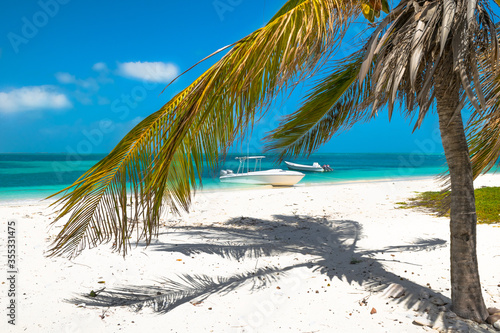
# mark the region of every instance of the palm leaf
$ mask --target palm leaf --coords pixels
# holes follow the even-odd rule
[[[490,171],[495,165],[498,167],[497,163],[500,156],[500,117],[497,113],[496,115],[491,115],[488,120],[484,120],[480,122],[474,123],[475,130],[471,133],[469,142],[470,148],[471,160],[473,167],[474,178],[483,173]]]
[[[500,73],[494,68],[498,66],[489,61],[491,57],[488,51],[481,56],[480,69],[482,74],[484,72],[482,85],[486,95],[485,98],[489,103],[489,107],[483,112],[473,112],[467,128],[471,159],[473,170],[474,178],[483,173],[490,171],[497,163],[500,156]]]
[[[205,167],[216,168],[219,158],[219,151],[223,153],[236,137],[244,135],[247,125],[253,123],[254,117],[262,111],[262,107],[287,87],[291,79],[300,80],[308,76],[322,58],[333,50],[335,45],[342,37],[350,18],[359,14],[359,7],[355,3],[330,0],[305,0],[301,1],[288,1],[278,15],[265,26],[237,42],[231,50],[195,81],[156,112],[139,123],[113,150],[110,154],[87,172],[71,186],[60,192],[65,194],[53,204],[60,207],[56,221],[67,215],[69,219],[57,236],[50,251],[50,255],[77,255],[84,247],[92,247],[104,242],[113,241],[113,248],[125,254],[130,246],[130,239],[135,231],[137,239],[145,238],[147,243],[157,234],[160,216],[167,206],[174,212],[189,209],[192,188],[196,187],[196,179]]]
[[[268,145],[266,149],[270,151],[278,152],[280,160],[285,156],[297,156],[301,154],[309,154],[339,131],[348,128],[362,117],[362,113],[358,113],[358,104],[366,98],[365,94],[369,89],[370,80],[365,80],[364,85],[360,87],[358,80],[359,73],[362,67],[366,52],[360,51],[338,62],[332,74],[321,80],[309,94],[300,109],[285,118],[277,129],[271,132],[266,138]]]

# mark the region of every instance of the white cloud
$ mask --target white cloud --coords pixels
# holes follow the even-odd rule
[[[0,113],[12,113],[25,111],[49,109],[63,109],[73,107],[67,96],[61,93],[57,92],[55,88],[51,86],[32,86],[30,87],[24,87],[17,89],[13,89],[9,91],[0,91]]]
[[[71,95],[79,102],[84,105],[92,105],[93,103],[92,95],[86,92],[78,90],[75,90]]]
[[[75,76],[65,72],[59,72],[55,74],[55,76],[59,83],[66,84],[74,84],[85,89],[95,91],[99,90],[99,86],[96,80],[97,79],[92,78],[84,79],[86,80],[81,79],[77,79]]]
[[[157,62],[129,62],[125,63],[118,63],[118,71],[119,75],[129,78],[143,80],[151,82],[166,83],[170,81],[176,77],[179,73],[179,69],[176,65],[171,63]]]
[[[103,62],[99,62],[95,64],[94,64],[92,68],[95,71],[101,72],[102,71],[108,71],[108,69],[107,65]]]
[[[55,76],[59,83],[68,84],[74,83],[76,82],[76,78],[75,76],[68,73],[63,73],[59,72],[55,74]]]

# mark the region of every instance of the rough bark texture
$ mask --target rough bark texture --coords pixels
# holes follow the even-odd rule
[[[484,322],[488,315],[487,310],[482,296],[476,252],[476,225],[477,221],[475,205],[472,170],[464,128],[460,111],[456,112],[459,101],[459,80],[452,70],[451,58],[438,75],[435,86],[440,129],[443,146],[450,173],[451,189],[450,223],[451,241],[451,285],[452,309],[459,316],[479,322]]]

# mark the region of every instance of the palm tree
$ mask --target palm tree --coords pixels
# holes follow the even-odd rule
[[[348,129],[357,122],[371,119],[382,109],[387,107],[390,119],[397,100],[403,115],[413,118],[417,129],[429,111],[435,107],[438,114],[443,145],[449,168],[449,183],[451,190],[451,276],[453,309],[459,316],[481,322],[487,318],[487,311],[482,297],[476,255],[476,219],[473,186],[473,177],[492,168],[500,153],[500,117],[498,97],[500,87],[495,66],[498,59],[497,33],[488,4],[483,0],[403,0],[384,17],[376,22],[381,10],[389,11],[386,1],[289,0],[265,26],[232,45],[226,54],[190,85],[129,132],[111,153],[76,181],[55,204],[60,207],[58,219],[69,214],[69,218],[50,249],[50,255],[76,255],[84,248],[112,241],[114,249],[126,254],[133,233],[148,243],[158,232],[160,214],[167,208],[174,212],[188,210],[192,193],[204,167],[216,170],[219,159],[238,137],[243,137],[256,118],[268,112],[267,106],[277,95],[313,74],[326,61],[333,61],[334,69],[326,74],[312,90],[299,110],[285,118],[281,125],[268,135],[268,149],[282,157],[309,154],[339,131]],[[373,23],[371,37],[349,57],[339,60],[332,57],[351,23],[362,13]],[[470,110],[467,133],[462,120],[462,110]]]

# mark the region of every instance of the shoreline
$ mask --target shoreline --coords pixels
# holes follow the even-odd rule
[[[284,186],[278,186],[274,187],[271,185],[251,185],[239,187],[229,188],[220,188],[216,190],[209,188],[203,189],[199,189],[196,191],[202,191],[208,193],[215,193],[221,191],[230,191],[243,189],[245,190],[249,189],[270,188],[284,188],[301,187],[329,186],[360,183],[374,183],[379,182],[402,181],[422,180],[433,179],[439,176],[401,176],[403,177],[375,178],[358,179],[346,180],[341,180],[330,182],[323,182],[299,183],[295,185],[290,187]]]
[[[438,178],[438,176],[404,176],[400,177],[355,179],[349,180],[341,180],[330,182],[324,182],[298,183],[297,185],[290,187],[285,186],[283,187],[278,186],[274,187],[271,185],[236,185],[229,187],[204,187],[198,188],[192,193],[221,193],[237,191],[257,190],[266,189],[287,188],[291,188],[298,187],[296,188],[315,187],[330,186],[351,184],[364,183],[381,183],[385,182],[426,180]],[[54,201],[58,199],[56,198],[46,199],[46,197],[42,198],[31,197],[10,199],[5,199],[0,196],[0,206],[26,202],[32,203],[41,203],[45,200]],[[62,188],[66,188],[65,184]]]
[[[45,204],[16,204],[0,206],[2,229],[10,219],[16,221],[19,268],[16,303],[19,310],[15,332],[30,331],[135,332],[139,329],[149,331],[249,333],[260,332],[398,332],[421,333],[432,328],[439,332],[470,329],[476,332],[493,332],[487,328],[452,317],[450,308],[449,253],[449,220],[419,210],[395,209],[397,202],[405,200],[417,191],[435,190],[440,185],[432,179],[413,179],[397,181],[359,182],[335,185],[298,187],[205,193],[196,193],[190,214],[168,215],[161,219],[160,233],[148,247],[134,243],[126,257],[111,250],[109,243],[85,251],[71,260],[63,257],[47,258],[45,252],[66,219],[51,225],[54,216]],[[487,305],[497,307],[500,302],[500,255],[500,224],[477,226],[479,265],[483,296]],[[500,186],[500,175],[486,175],[477,179],[475,186]],[[6,297],[0,299],[0,308],[7,308]],[[6,284],[0,284],[0,293],[6,295]],[[92,290],[101,292],[95,297],[88,296]],[[3,240],[0,244],[0,253],[6,252]],[[0,331],[11,332],[2,328],[7,320],[1,320]],[[431,300],[444,303],[439,309]]]
[[[95,155],[82,156],[76,161],[74,156],[65,154],[18,154],[19,158],[4,154],[0,154],[0,202],[14,202],[29,199],[39,200],[51,195],[69,186],[95,163],[99,161]],[[293,159],[297,162],[308,163],[313,160],[322,164],[331,164],[335,172],[319,173],[308,173],[301,182],[311,186],[359,181],[370,181],[382,179],[422,177],[432,176],[442,171],[443,162],[439,154],[417,154],[413,153],[323,153],[313,154],[307,158]],[[232,186],[228,184],[223,186],[219,183],[218,171],[204,169],[202,179],[204,187],[197,191],[222,191],[246,188],[236,184]],[[220,161],[219,167],[233,169],[237,168],[237,162],[231,156],[239,156],[243,154],[230,154],[227,159]],[[275,164],[272,154],[268,159],[263,161],[262,169],[276,168],[287,169],[283,163]]]

